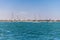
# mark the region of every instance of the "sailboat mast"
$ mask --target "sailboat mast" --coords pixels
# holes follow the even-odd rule
[[[14,15],[12,11],[11,17],[11,21],[14,21]]]

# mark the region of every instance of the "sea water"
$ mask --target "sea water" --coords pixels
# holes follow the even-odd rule
[[[0,40],[60,40],[60,22],[0,22]]]

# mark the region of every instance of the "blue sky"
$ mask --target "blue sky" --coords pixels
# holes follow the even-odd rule
[[[16,18],[19,19],[50,19],[48,18],[53,19],[60,19],[60,0],[0,0],[0,19],[11,19],[12,13],[14,14],[14,19],[16,19]],[[17,17],[18,17],[19,18],[17,18]]]

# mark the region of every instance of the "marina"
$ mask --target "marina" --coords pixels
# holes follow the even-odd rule
[[[0,40],[60,40],[60,0],[0,0]]]

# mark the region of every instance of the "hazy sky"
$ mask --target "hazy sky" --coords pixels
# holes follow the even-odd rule
[[[0,19],[11,19],[12,13],[15,15],[13,16],[16,20],[17,16],[19,20],[20,18],[23,19],[35,19],[33,18],[38,19],[50,19],[48,18],[55,19],[60,19],[60,0],[0,0]]]

